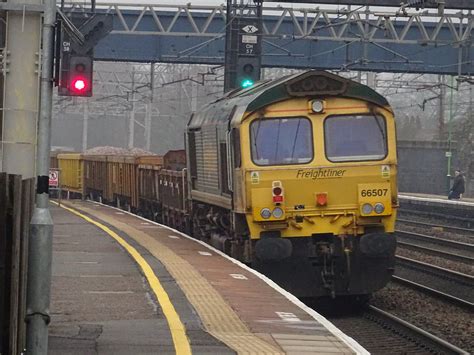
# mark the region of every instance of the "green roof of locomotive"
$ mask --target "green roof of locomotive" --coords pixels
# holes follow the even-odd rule
[[[374,90],[367,86],[325,71],[318,71],[313,70],[292,75],[273,80],[265,80],[257,82],[254,86],[244,89],[238,89],[231,91],[222,97],[211,103],[203,107],[192,116],[188,124],[188,129],[197,129],[203,125],[229,122],[235,116],[234,112],[238,112],[242,117],[246,112],[253,112],[274,103],[299,96],[312,97],[316,98],[320,97],[337,96],[358,99],[369,102],[378,106],[385,106],[389,105],[388,101]],[[322,83],[329,83],[326,88],[319,90],[299,91],[304,84],[313,89],[318,81]]]

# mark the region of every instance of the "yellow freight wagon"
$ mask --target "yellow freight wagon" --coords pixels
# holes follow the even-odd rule
[[[60,183],[62,190],[67,191],[69,195],[71,193],[75,193],[80,194],[81,197],[84,197],[84,183],[83,179],[84,165],[84,159],[82,154],[78,153],[63,153],[57,155],[58,166],[60,170]]]

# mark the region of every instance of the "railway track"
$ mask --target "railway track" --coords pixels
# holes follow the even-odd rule
[[[406,216],[415,217],[421,217],[425,222],[432,226],[434,225],[431,221],[435,220],[437,225],[442,220],[445,226],[452,226],[457,228],[470,230],[473,231],[474,225],[474,220],[469,218],[461,217],[447,213],[445,214],[436,212],[418,211],[419,210],[401,208],[399,211],[399,215],[403,218],[399,218],[398,220],[404,220]]]
[[[371,353],[376,354],[467,354],[469,353],[419,328],[412,324],[373,306],[370,306],[358,314],[331,317],[331,316],[326,317],[344,332],[355,339]]]
[[[474,301],[474,296],[472,292],[474,284],[474,277],[464,274],[407,258],[399,256],[397,256],[396,261],[395,276],[445,294],[465,301],[472,304]]]
[[[413,220],[409,219],[397,218],[397,221],[406,225],[419,226],[426,228],[438,228],[444,231],[454,233],[463,234],[470,236],[474,239],[474,229],[472,228],[466,228],[451,226],[451,225],[431,223],[422,221]]]
[[[474,309],[474,303],[455,297],[451,295],[434,289],[412,281],[396,276],[392,276],[392,281],[410,288],[435,297],[442,300],[449,302],[450,304],[470,310]]]
[[[429,254],[458,262],[461,262],[469,264],[474,264],[474,244],[459,242],[447,239],[434,237],[422,234],[397,230],[396,229],[397,244],[412,250],[424,252]]]

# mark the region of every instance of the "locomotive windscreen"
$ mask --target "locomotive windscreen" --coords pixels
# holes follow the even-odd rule
[[[328,159],[335,162],[348,161],[356,161],[379,160],[383,159],[387,154],[386,129],[385,119],[379,115],[339,115],[326,118],[324,123],[326,154]]]
[[[307,118],[277,118],[275,119],[260,119],[252,122],[250,129],[251,133],[252,158],[255,164],[260,165],[276,165],[301,164],[310,162],[313,158],[312,130],[311,123]]]

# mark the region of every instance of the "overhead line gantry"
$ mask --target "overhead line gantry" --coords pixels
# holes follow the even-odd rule
[[[361,7],[353,9],[318,6],[297,8],[293,5],[269,6],[263,4],[263,30],[262,67],[311,68],[391,72],[433,73],[461,75],[469,75],[474,71],[472,33],[474,26],[474,15],[467,11],[445,11],[441,17],[435,9],[419,11],[408,9],[406,14],[394,8],[388,9]],[[96,4],[97,11],[113,15],[114,29],[96,48],[95,58],[99,60],[118,61],[185,63],[220,65],[224,64],[226,17],[225,5],[209,6],[153,4],[138,5],[123,4]],[[83,11],[77,4],[71,11]],[[447,0],[445,4],[453,4]]]

